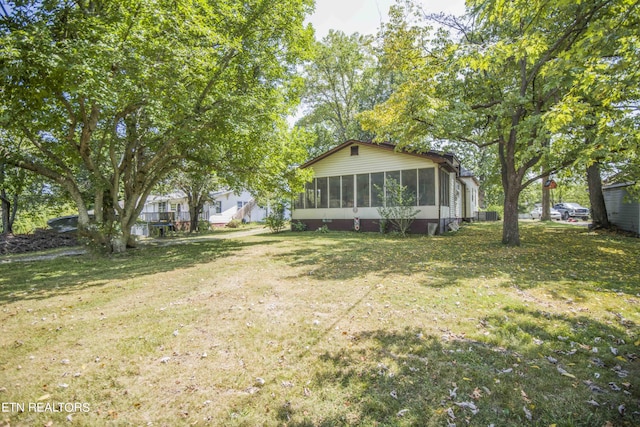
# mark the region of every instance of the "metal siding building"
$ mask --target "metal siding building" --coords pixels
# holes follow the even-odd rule
[[[607,186],[603,188],[604,197],[609,221],[614,225],[620,229],[631,232],[640,237],[640,203],[637,199],[632,199],[627,190],[631,183],[625,183],[623,184],[616,184]]]

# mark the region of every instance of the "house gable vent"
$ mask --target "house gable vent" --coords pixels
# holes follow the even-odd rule
[[[358,156],[359,154],[359,146],[355,145],[353,146],[351,146],[350,149],[351,156]]]

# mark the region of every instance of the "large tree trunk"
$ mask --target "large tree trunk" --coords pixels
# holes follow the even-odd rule
[[[2,214],[2,230],[3,234],[9,234],[13,233],[11,217],[11,210],[12,206],[10,201],[7,196],[6,190],[2,189],[0,193],[1,208]]]
[[[541,204],[542,202],[541,219],[543,221],[547,221],[551,220],[550,211],[550,191],[549,187],[545,186],[545,185],[549,179],[548,175],[542,177],[542,197]]]
[[[509,246],[520,246],[518,214],[519,186],[515,185],[510,185],[505,192],[504,208],[503,229],[503,234],[502,243]]]
[[[600,166],[598,162],[594,162],[593,164],[587,167],[587,177],[590,201],[591,206],[592,224],[593,228],[609,228],[610,224],[608,218],[606,207],[602,190],[602,183],[600,173]]]
[[[190,220],[190,227],[189,231],[190,233],[197,232],[199,228],[199,218],[200,208],[201,207],[197,206],[195,207],[191,207],[189,208]]]

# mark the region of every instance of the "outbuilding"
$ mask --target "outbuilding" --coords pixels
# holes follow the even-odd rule
[[[603,193],[609,222],[622,230],[631,232],[640,238],[640,203],[637,198],[632,197],[628,190],[634,183],[621,183],[619,184],[614,184],[603,187]]]

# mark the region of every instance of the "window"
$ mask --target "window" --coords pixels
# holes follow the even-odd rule
[[[334,177],[328,177],[329,183],[329,208],[340,208],[341,202],[341,178],[338,176]]]
[[[164,202],[159,202],[158,205],[158,212],[167,212],[167,203],[166,201]]]
[[[214,202],[215,208],[215,213],[218,214],[222,213],[222,201],[216,201]]]
[[[316,207],[316,199],[315,184],[316,180],[314,180],[305,184],[305,192],[306,196],[305,200],[306,206],[304,206],[308,209],[311,209]]]
[[[342,193],[342,208],[349,208],[354,206],[354,175],[348,175],[346,176],[342,176],[342,187],[341,185]]]
[[[369,174],[360,174],[356,176],[357,202],[357,207],[370,207],[370,189]]]
[[[327,178],[316,178],[316,208],[328,208],[328,189]]]
[[[238,200],[237,205],[238,210],[242,209],[247,203],[248,202],[243,201],[239,201]]]
[[[295,199],[294,200],[294,208],[297,209],[304,209],[304,205],[305,193],[303,192],[304,193],[299,193]]]
[[[416,205],[418,200],[417,195],[418,186],[417,183],[417,169],[412,169],[410,170],[402,170],[402,186],[407,188],[405,192],[411,200],[413,205]]]
[[[418,204],[421,206],[431,206],[435,205],[435,168],[427,168],[423,169],[418,169],[418,189],[419,193]]]
[[[450,206],[450,190],[449,173],[441,170],[439,175],[440,181],[440,206]]]
[[[384,172],[378,173],[371,173],[371,206],[374,207],[382,206],[384,199]]]
[[[351,151],[351,156],[358,156],[359,154],[359,146],[355,145],[356,146],[351,146],[350,153]]]

